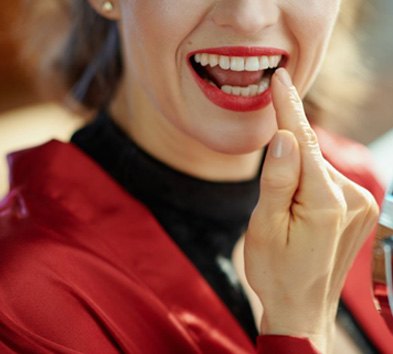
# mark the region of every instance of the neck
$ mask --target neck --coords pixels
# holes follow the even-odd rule
[[[125,90],[121,89],[110,108],[112,117],[128,136],[138,145],[148,153],[169,166],[189,175],[209,181],[240,181],[252,179],[259,173],[262,151],[257,151],[245,154],[225,154],[210,149],[180,131],[163,117],[159,117],[159,113],[150,106],[144,103],[144,98],[136,94],[130,96],[134,98],[130,101],[126,99]]]

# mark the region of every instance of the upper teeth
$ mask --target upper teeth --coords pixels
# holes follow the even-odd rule
[[[282,57],[281,55],[269,56],[256,56],[246,57],[226,56],[214,54],[199,53],[194,56],[194,61],[204,66],[208,65],[212,67],[218,66],[224,70],[241,71],[257,71],[269,69],[278,67]]]

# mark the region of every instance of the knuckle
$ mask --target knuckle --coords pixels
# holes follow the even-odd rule
[[[302,122],[298,128],[297,127],[296,136],[298,137],[300,144],[303,144],[312,147],[318,147],[319,145],[318,139],[316,134],[315,132],[310,126],[307,122]]]
[[[359,209],[361,214],[365,216],[367,215],[370,218],[377,218],[379,214],[379,207],[374,197],[371,192],[370,192],[366,189],[362,187],[358,187],[357,189],[356,198],[356,203]]]
[[[296,115],[300,117],[302,122],[303,119],[307,119],[306,116],[304,107],[303,102],[294,86],[292,86],[289,90],[289,100]]]
[[[354,215],[352,222],[358,224],[364,235],[367,236],[370,231],[376,224],[378,220],[379,216],[379,207],[373,195],[366,189],[358,185],[354,184],[352,187],[351,200],[352,209],[351,211]]]
[[[376,222],[379,216],[379,207],[374,197],[369,191],[365,190],[363,197],[364,201],[364,208],[363,206],[365,216],[372,222]]]

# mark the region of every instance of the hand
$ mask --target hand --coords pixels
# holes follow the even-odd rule
[[[325,352],[328,338],[334,330],[335,317],[342,288],[348,271],[358,251],[376,223],[378,216],[378,206],[369,192],[351,181],[334,169],[322,156],[316,136],[306,118],[301,100],[285,69],[278,69],[272,79],[272,94],[279,130],[271,141],[261,178],[261,197],[251,217],[245,240],[245,269],[248,282],[258,296],[264,307],[261,329],[263,334],[283,334],[302,337],[309,337],[319,349]]]

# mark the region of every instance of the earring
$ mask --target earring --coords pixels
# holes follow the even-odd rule
[[[105,12],[109,12],[113,11],[114,7],[113,3],[111,2],[113,1],[105,1],[102,5],[102,10]]]

